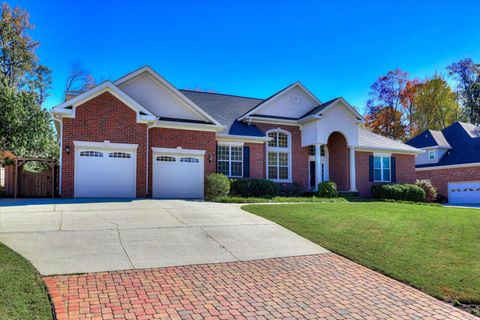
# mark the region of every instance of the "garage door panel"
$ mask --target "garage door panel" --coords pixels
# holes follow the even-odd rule
[[[76,154],[75,183],[75,197],[136,197],[136,156],[135,152],[120,152],[113,150],[101,150],[97,151],[89,150],[79,150]]]
[[[203,156],[156,155],[153,160],[153,196],[157,198],[203,198],[203,177],[204,173],[203,162]]]
[[[448,183],[449,203],[456,204],[480,204],[480,181],[469,181],[467,182],[454,182]]]

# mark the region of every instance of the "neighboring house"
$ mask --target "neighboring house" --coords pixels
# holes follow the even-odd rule
[[[457,122],[440,131],[426,130],[407,142],[411,146],[425,150],[425,153],[419,154],[416,159],[416,175],[418,179],[425,179],[430,180],[433,185],[438,188],[438,193],[443,196],[448,197],[449,203],[480,203],[480,128],[468,123]]]
[[[268,178],[287,187],[296,181],[306,190],[315,189],[319,182],[329,180],[336,182],[340,191],[357,191],[364,196],[370,194],[371,185],[377,182],[414,182],[415,157],[421,150],[383,137],[361,128],[364,118],[343,99],[339,98],[323,103],[301,84],[297,82],[266,99],[259,99],[222,94],[177,89],[149,67],[144,67],[113,82],[107,81],[83,93],[68,93],[69,100],[54,108],[53,112],[61,138],[61,195],[67,197],[118,197],[203,198],[204,176],[217,172],[236,178]]]

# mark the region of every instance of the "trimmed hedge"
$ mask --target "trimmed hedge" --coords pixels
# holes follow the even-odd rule
[[[337,186],[335,182],[327,181],[325,181],[318,184],[318,196],[321,198],[337,198],[338,196]]]
[[[228,195],[230,191],[230,183],[228,179],[225,175],[216,173],[210,175],[206,178],[205,189],[205,195],[207,199],[210,199],[220,197],[224,197]]]
[[[279,186],[275,182],[265,179],[232,179],[230,186],[230,193],[232,196],[245,197],[273,197],[278,195],[280,190]]]
[[[407,201],[420,202],[426,202],[426,195],[425,191],[421,188],[415,185],[411,184],[381,184],[372,186],[372,193],[375,199],[387,199]]]

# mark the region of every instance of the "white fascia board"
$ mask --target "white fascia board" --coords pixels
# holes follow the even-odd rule
[[[477,163],[470,163],[453,165],[435,166],[427,167],[415,168],[415,171],[425,171],[432,170],[451,169],[459,168],[476,167],[480,167],[480,162],[475,162]]]
[[[217,138],[217,144],[220,146],[228,146],[243,147],[245,143],[245,141],[241,141],[223,140],[218,140]]]
[[[132,98],[109,81],[106,81],[87,91],[71,99],[64,102],[53,109],[54,114],[57,114],[61,116],[75,117],[75,111],[76,107],[106,92],[109,92],[121,101],[130,108],[137,113],[137,122],[141,122],[141,118],[140,111],[151,117],[156,117],[152,113],[137,102]],[[64,109],[70,106],[72,106],[72,109]]]
[[[152,152],[155,154],[163,154],[184,155],[194,155],[201,156],[205,155],[206,151],[207,150],[187,149],[183,149],[182,147],[172,148],[162,148],[152,147]]]
[[[304,86],[299,82],[298,81],[280,91],[270,98],[262,102],[251,110],[246,114],[238,119],[240,121],[250,118],[252,114],[254,114],[266,104],[276,100],[284,93],[296,87],[300,88],[305,93],[317,103],[322,104],[320,100],[316,97]]]
[[[163,86],[172,93],[178,99],[182,102],[194,112],[209,120],[217,125],[221,125],[220,123],[205,111],[186,96],[177,89],[170,83],[158,73],[149,66],[145,66],[135,71],[130,73],[119,79],[114,82],[115,85],[119,85],[129,81],[146,72],[153,80],[158,82],[162,86]]]
[[[75,147],[82,148],[103,149],[127,150],[137,150],[138,148],[138,144],[113,143],[112,143],[108,140],[106,140],[102,142],[80,141],[73,141]]]
[[[274,118],[256,117],[252,116],[252,117],[247,118],[251,120],[251,122],[258,123],[276,124],[280,124],[291,125],[300,126],[299,122],[296,120],[282,119]],[[244,120],[243,122],[249,122]]]
[[[409,150],[393,148],[372,147],[368,146],[359,146],[355,148],[356,151],[373,152],[390,152],[400,154],[409,154],[416,155],[424,152],[424,150],[417,149],[415,150]]]
[[[443,146],[430,146],[428,147],[419,148],[425,150],[436,149],[452,149],[451,147]]]
[[[221,134],[217,134],[216,136],[216,140],[220,142],[226,142],[233,141],[249,143],[263,143],[272,140],[272,138],[266,137],[245,136],[235,135]]]
[[[226,127],[222,125],[211,124],[204,124],[192,123],[182,122],[168,121],[160,120],[156,120],[154,124],[154,127],[164,128],[179,129],[188,130],[205,131],[218,132],[224,130]]]

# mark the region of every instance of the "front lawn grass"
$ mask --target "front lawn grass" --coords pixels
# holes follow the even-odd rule
[[[219,197],[210,200],[214,202],[225,203],[283,203],[306,202],[347,202],[344,198],[330,198],[308,197],[282,197],[278,196],[274,197],[244,197],[228,196],[226,197]]]
[[[5,320],[18,320],[22,319],[43,320],[51,320],[53,318],[48,297],[42,281],[36,269],[25,259],[4,245],[0,243],[0,319]]]
[[[245,210],[269,219],[326,248],[372,269],[409,284],[431,295],[444,300],[480,304],[480,210],[424,206],[420,205],[380,202],[366,202],[364,203],[323,203],[268,205],[254,205],[242,206]]]

